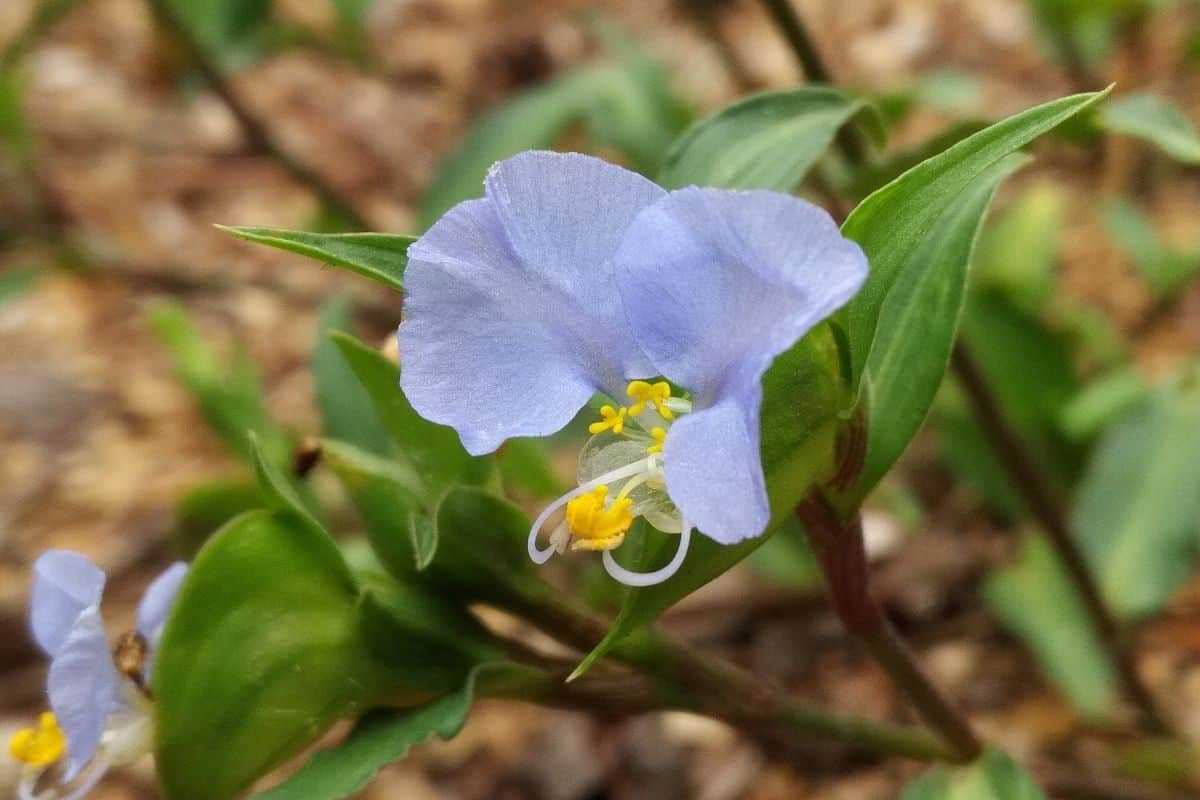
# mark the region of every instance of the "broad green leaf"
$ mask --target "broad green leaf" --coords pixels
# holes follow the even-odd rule
[[[335,747],[318,751],[301,769],[282,784],[257,796],[259,800],[336,800],[354,795],[368,785],[381,768],[404,757],[412,747],[425,743],[435,736],[448,740],[456,736],[465,724],[475,697],[476,671],[461,689],[422,707],[404,711],[376,710],[361,719],[347,738]]]
[[[191,559],[214,533],[235,517],[247,511],[266,507],[267,503],[259,486],[252,480],[235,478],[214,481],[196,486],[188,490],[178,502],[175,509],[175,523],[171,535],[172,548],[180,558]]]
[[[734,566],[764,544],[781,524],[792,524],[794,507],[814,484],[831,476],[833,469],[834,437],[839,421],[838,414],[848,401],[839,377],[837,346],[831,329],[823,324],[775,361],[763,379],[764,396],[761,417],[761,454],[772,511],[772,523],[763,535],[732,545],[720,545],[699,532],[693,535],[685,561],[671,578],[650,587],[628,589],[617,617],[603,641],[585,658],[574,674],[581,674],[622,639],[655,619],[665,609]],[[629,568],[645,572],[665,565],[677,550],[678,536],[654,534],[649,537],[635,564],[625,564]]]
[[[1066,120],[1098,103],[1107,92],[1070,96],[1028,110],[993,125],[920,164],[867,198],[855,209],[843,227],[843,234],[861,244],[870,262],[870,272],[862,290],[841,313],[849,340],[853,375],[856,382],[865,368],[883,304],[915,252],[951,206],[961,202],[963,192],[1007,157]]]
[[[812,166],[828,148],[839,128],[865,108],[865,102],[835,89],[820,87],[804,87],[797,89],[761,93],[743,99],[694,124],[672,147],[657,181],[668,189],[692,184],[722,188],[759,188],[790,192],[796,188]]]
[[[1045,796],[1031,776],[1009,756],[997,750],[989,750],[969,766],[957,768],[936,767],[908,785],[900,796],[900,800],[1045,800]]]
[[[452,489],[445,495],[436,511],[437,551],[424,573],[435,583],[456,592],[466,601],[493,602],[503,607],[530,594],[550,590],[539,578],[527,554],[526,541],[532,523],[520,509],[507,501],[475,488],[460,487]]]
[[[497,478],[494,460],[486,457],[474,457],[467,453],[453,429],[430,422],[418,415],[408,402],[399,386],[399,367],[380,353],[347,334],[334,332],[332,339],[366,391],[380,417],[401,451],[418,470],[429,493],[438,494],[448,486],[458,483],[495,485]]]
[[[1102,209],[1104,219],[1110,234],[1118,246],[1135,265],[1153,294],[1158,298],[1166,298],[1176,293],[1190,280],[1200,273],[1200,248],[1189,251],[1176,250],[1163,243],[1154,230],[1149,220],[1128,200],[1120,198],[1105,204]]]
[[[336,547],[326,535],[287,512],[256,511],[235,519],[200,551],[182,587],[164,632],[154,671],[157,767],[168,800],[230,798],[314,738],[340,717],[351,716],[375,701],[383,685],[378,667],[369,660],[356,623],[358,590]]]
[[[985,228],[980,237],[972,269],[972,286],[1001,291],[1026,309],[1035,312],[1041,310],[1053,293],[1058,240],[1063,222],[1067,196],[1056,184],[1047,181],[1037,183],[1026,189]]]
[[[548,148],[554,144],[572,122],[579,120],[586,111],[598,79],[595,70],[581,70],[523,92],[481,118],[453,153],[443,162],[420,204],[419,226],[425,230],[455,204],[482,195],[484,177],[493,164],[524,150]]]
[[[1135,92],[1117,98],[1106,104],[1100,110],[1099,117],[1102,127],[1110,132],[1140,138],[1153,144],[1178,161],[1188,164],[1200,164],[1200,136],[1193,125],[1177,106],[1149,92]]]
[[[944,214],[911,253],[910,263],[900,266],[899,275],[883,303],[874,340],[865,369],[870,388],[868,449],[863,470],[854,493],[861,500],[901,456],[925,419],[946,370],[964,302],[968,268],[974,243],[989,204],[1000,182],[1022,163],[1022,156],[1014,155],[985,172]]]
[[[1180,378],[1157,391],[1108,430],[1098,443],[1080,488],[1073,518],[1074,527],[1112,607],[1124,616],[1144,616],[1157,612],[1187,575],[1200,545],[1200,492],[1196,492],[1196,477],[1200,472],[1200,449],[1197,445],[1197,433],[1200,429],[1200,371],[1193,365]]]
[[[312,366],[317,404],[322,416],[322,428],[325,436],[345,441],[381,455],[386,455],[394,449],[391,438],[365,390],[359,382],[330,336],[335,331],[347,332],[350,328],[350,304],[348,298],[340,296],[327,301],[321,309],[318,320],[318,334],[312,357]]]
[[[988,578],[983,590],[986,600],[1003,624],[1024,640],[1036,656],[1046,674],[1080,711],[1092,718],[1102,718],[1112,710],[1116,690],[1115,677],[1111,663],[1097,638],[1081,599],[1053,549],[1041,535],[1029,535],[1024,538],[1018,562],[996,572]]]
[[[238,351],[229,365],[223,364],[213,349],[203,338],[183,308],[176,304],[162,304],[152,310],[150,320],[153,331],[172,353],[177,375],[194,396],[205,420],[230,448],[245,456],[250,456],[249,433],[258,435],[265,454],[274,463],[284,464],[290,457],[291,443],[289,435],[271,419],[266,409],[262,386],[257,371],[244,352]]]
[[[407,264],[407,249],[416,237],[378,233],[351,233],[329,234],[258,227],[217,227],[239,238],[300,254],[352,272],[375,281],[396,291],[402,291],[404,270]]]
[[[429,512],[422,504],[427,493],[420,479],[412,468],[401,462],[385,459],[347,444],[325,439],[322,446],[324,461],[338,477],[363,518],[368,539],[381,562],[391,574],[403,577],[412,577],[432,559],[437,546],[436,531],[428,521]]]
[[[1086,440],[1098,434],[1115,419],[1144,399],[1148,390],[1144,380],[1136,371],[1125,365],[1090,381],[1064,406],[1059,416],[1059,424],[1064,433],[1073,440]]]
[[[554,498],[565,492],[566,488],[552,470],[547,457],[546,449],[541,440],[528,438],[517,438],[506,441],[497,455],[498,464],[505,486],[515,488],[535,498]]]
[[[598,145],[613,148],[628,156],[637,170],[647,175],[654,175],[661,166],[670,146],[680,132],[691,120],[691,111],[675,92],[670,82],[670,76],[665,66],[644,49],[637,40],[605,18],[594,15],[588,21],[588,28],[617,59],[617,63],[607,70],[608,79],[587,111],[585,122],[589,133]]]

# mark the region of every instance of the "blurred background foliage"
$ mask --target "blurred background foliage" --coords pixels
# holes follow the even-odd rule
[[[1037,159],[1005,184],[975,248],[961,332],[1005,417],[1027,445],[1133,645],[1138,667],[1187,740],[1200,738],[1200,586],[1194,571],[1200,542],[1200,187],[1199,183],[1200,5],[1166,0],[798,3],[843,90],[781,102],[750,98],[704,129],[689,127],[746,92],[788,92],[797,81],[790,55],[757,3],[690,0],[605,4],[601,11],[573,2],[191,0],[13,0],[0,10],[0,524],[1,724],[15,728],[38,707],[41,676],[22,624],[29,562],[44,547],[70,546],[92,554],[131,597],[171,554],[189,555],[230,518],[264,506],[310,517],[342,539],[408,529],[395,564],[433,564],[438,534],[422,525],[430,491],[449,474],[505,491],[527,510],[571,481],[580,425],[547,442],[510,442],[496,465],[441,460],[457,446],[425,430],[414,445],[412,411],[380,402],[396,383],[388,352],[400,296],[302,258],[310,254],[386,283],[396,257],[386,242],[338,238],[253,248],[212,229],[213,223],[338,232],[365,229],[417,235],[453,203],[477,195],[488,165],[521,149],[551,147],[596,152],[671,185],[672,170],[696,174],[671,146],[681,135],[701,153],[736,139],[762,176],[824,205],[836,215],[915,164],[1016,110],[1061,94],[1118,84],[1109,102],[1036,148]],[[1110,793],[1148,776],[1170,791],[1196,789],[1195,752],[1177,744],[1130,745],[1116,675],[1061,564],[994,451],[960,383],[948,376],[917,442],[869,499],[866,535],[886,607],[989,738],[1060,789],[1083,775],[1102,775]],[[424,747],[369,790],[382,796],[681,797],[895,796],[919,769],[891,764],[826,775],[772,763],[760,749],[720,728],[673,715],[612,725],[565,713],[487,703],[455,742]],[[807,696],[871,716],[903,716],[903,702],[831,626],[812,555],[799,531],[785,528],[747,562],[667,613],[662,623]],[[932,773],[907,787],[903,798],[1025,796],[1024,778],[997,754],[968,776]],[[601,609],[616,610],[622,598],[591,560],[562,563],[556,579]],[[462,724],[471,688],[422,724],[449,731]],[[148,796],[146,774],[115,781],[110,797]],[[489,625],[524,636],[520,623],[498,616]],[[265,521],[256,535],[271,543],[278,521]],[[729,164],[711,159],[712,184]]]

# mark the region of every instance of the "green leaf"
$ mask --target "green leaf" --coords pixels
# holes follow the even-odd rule
[[[843,226],[843,234],[861,244],[872,266],[863,289],[840,314],[849,337],[852,373],[856,382],[863,374],[885,300],[915,252],[950,207],[960,202],[964,192],[1005,158],[1073,116],[1097,104],[1108,91],[1066,97],[1022,112],[991,126],[917,166],[862,201]]]
[[[240,66],[253,60],[258,54],[258,40],[263,35],[271,14],[271,0],[165,0],[166,5],[182,25],[186,25],[208,54],[223,66],[229,68]]]
[[[827,325],[819,326],[788,352],[778,357],[763,379],[761,454],[772,511],[772,525],[760,536],[732,545],[721,545],[699,533],[694,534],[685,560],[674,575],[657,585],[628,589],[617,617],[603,641],[597,645],[574,672],[577,677],[632,632],[654,620],[664,610],[735,565],[765,543],[780,525],[792,524],[794,508],[813,484],[830,477],[833,467],[834,437],[846,398],[838,377],[838,352],[833,333]],[[678,547],[678,536],[650,535],[632,570],[645,571],[657,569],[668,563]]]
[[[998,571],[988,578],[983,591],[986,600],[1001,622],[1027,643],[1048,676],[1079,710],[1092,718],[1102,718],[1112,710],[1116,689],[1114,670],[1095,633],[1082,601],[1053,549],[1042,535],[1028,535],[1024,538],[1017,563]]]
[[[171,352],[178,377],[192,393],[205,420],[230,448],[244,456],[250,455],[249,433],[256,434],[267,457],[274,463],[285,463],[290,459],[291,441],[287,433],[271,419],[266,409],[261,382],[253,363],[239,350],[229,365],[222,364],[215,352],[202,337],[182,306],[169,303],[157,306],[151,312],[150,321],[153,331]]]
[[[1024,159],[1016,154],[1001,161],[977,179],[941,217],[911,253],[909,263],[900,266],[898,278],[884,300],[865,370],[870,386],[868,449],[864,466],[854,494],[860,500],[876,485],[902,454],[923,423],[945,373],[964,303],[968,268],[974,243],[989,205],[999,185]]]
[[[1181,251],[1170,248],[1161,241],[1147,218],[1128,200],[1120,198],[1106,203],[1101,209],[1110,234],[1118,246],[1133,263],[1156,298],[1167,298],[1177,293],[1187,282],[1200,273],[1200,249],[1189,251]]]
[[[368,659],[356,620],[357,587],[335,545],[326,535],[287,512],[256,511],[237,518],[214,537],[199,553],[182,587],[164,631],[154,673],[157,766],[166,796],[171,800],[230,798],[316,737],[339,717],[348,716],[375,700],[383,684],[377,666]]]
[[[1160,611],[1170,594],[1186,577],[1200,545],[1200,492],[1196,492],[1196,477],[1200,472],[1200,451],[1195,438],[1200,426],[1200,371],[1193,365],[1177,380],[1160,389],[1109,429],[1099,441],[1081,485],[1073,519],[1074,527],[1112,607],[1123,616],[1144,616]]]
[[[362,718],[345,740],[335,747],[319,751],[295,774],[282,784],[258,796],[258,800],[336,800],[354,795],[368,785],[381,768],[404,757],[412,747],[425,743],[435,736],[448,740],[456,736],[465,724],[474,700],[476,670],[461,689],[420,708],[402,711],[378,710]]]
[[[527,555],[526,541],[531,525],[529,518],[516,506],[503,499],[474,488],[460,487],[449,490],[436,510],[435,519],[438,545],[435,556],[425,571],[429,579],[458,593],[464,600],[491,602],[503,606],[515,599],[547,590]]]
[[[989,750],[969,766],[959,768],[937,767],[909,784],[901,795],[899,800],[1045,800],[1045,795],[1024,769],[1006,754],[996,750]]]
[[[437,547],[436,529],[427,521],[429,512],[423,505],[423,499],[427,494],[424,485],[411,467],[401,462],[385,459],[347,444],[325,439],[322,446],[324,461],[338,477],[363,518],[368,540],[380,560],[390,573],[402,577],[412,577],[429,563]]]
[[[328,300],[322,307],[318,319],[318,334],[312,357],[312,364],[317,404],[321,413],[323,433],[328,437],[340,439],[381,455],[386,455],[393,450],[392,440],[365,390],[359,382],[330,336],[334,331],[348,331],[350,327],[350,302],[344,295]]]
[[[915,166],[941,153],[966,138],[986,128],[989,123],[978,119],[970,119],[954,123],[939,133],[920,143],[891,153],[876,161],[860,166],[851,174],[847,183],[838,187],[845,195],[861,198],[896,179]]]
[[[452,484],[496,485],[497,477],[494,459],[474,457],[467,453],[454,430],[425,420],[409,404],[399,387],[399,367],[377,351],[345,333],[333,333],[332,339],[366,391],[381,419],[404,455],[411,459],[431,496],[435,496]]]
[[[255,482],[243,478],[214,481],[190,488],[178,502],[175,509],[175,523],[171,535],[172,548],[180,558],[191,559],[213,534],[231,520],[244,512],[265,507],[266,501],[260,488]]]
[[[670,150],[657,182],[668,188],[676,188],[692,184],[724,188],[759,188],[790,192],[798,186],[808,171],[827,149],[839,128],[865,108],[865,102],[834,89],[821,87],[804,87],[791,90],[766,92],[745,98],[696,123],[681,136]]]
[[[217,227],[239,238],[300,254],[371,279],[393,290],[402,291],[404,270],[407,264],[407,249],[416,237],[378,233],[350,233],[328,234],[259,227],[229,227],[217,225]]]
[[[1200,136],[1193,125],[1177,106],[1149,92],[1134,92],[1117,98],[1100,108],[1099,117],[1102,126],[1110,132],[1140,138],[1156,146],[1173,158],[1187,164],[1200,164]]]
[[[267,457],[256,437],[251,435],[251,456],[265,504],[271,509],[292,513],[318,531],[323,529],[314,512],[315,500],[302,494],[302,490],[292,479],[290,475],[283,472]]]
[[[1002,292],[1027,310],[1040,311],[1051,298],[1053,292],[1058,240],[1064,218],[1066,195],[1056,184],[1047,181],[1037,183],[1024,190],[981,234],[972,269],[974,286]]]
[[[497,455],[498,464],[505,485],[519,490],[528,494],[534,498],[554,498],[564,493],[566,488],[554,473],[547,458],[546,448],[541,440],[529,438],[516,438],[507,440]]]
[[[1064,433],[1073,440],[1086,440],[1098,434],[1115,419],[1122,415],[1146,397],[1148,389],[1142,377],[1134,370],[1125,365],[1089,381],[1063,408],[1059,416],[1059,424]]]
[[[420,227],[425,230],[456,203],[482,195],[484,177],[493,164],[524,150],[550,148],[574,123],[585,123],[593,138],[600,144],[616,147],[633,160],[635,166],[649,174],[656,170],[668,145],[687,120],[687,111],[671,91],[661,66],[623,36],[615,35],[610,27],[603,37],[619,58],[616,63],[580,69],[523,92],[482,117],[439,170],[420,205]]]
[[[33,268],[14,269],[0,275],[0,306],[18,299],[33,289],[39,277],[39,271]]]

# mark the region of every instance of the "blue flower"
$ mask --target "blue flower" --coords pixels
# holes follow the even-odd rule
[[[66,752],[67,764],[62,778],[64,785],[71,783],[87,768],[87,773],[69,797],[81,797],[100,779],[109,766],[133,760],[148,751],[152,732],[152,709],[148,687],[154,651],[176,593],[187,571],[184,563],[173,564],[148,587],[137,609],[137,631],[120,639],[113,654],[100,614],[100,602],[106,580],[104,573],[82,554],[63,550],[49,550],[35,562],[30,621],[34,640],[51,659],[46,689],[53,714],[43,714],[38,728],[19,731],[10,742],[10,752],[27,765],[21,788],[29,797],[38,778]]]
[[[490,452],[512,435],[547,435],[561,429],[599,391],[610,397],[580,457],[579,486],[548,506],[533,524],[528,551],[539,564],[563,549],[602,551],[609,574],[630,585],[648,585],[668,578],[683,562],[693,529],[725,545],[762,534],[770,514],[759,450],[760,379],[773,360],[853,296],[868,273],[865,257],[824,211],[792,196],[766,191],[737,192],[690,187],[669,194],[635,174],[588,156],[532,152],[496,164],[487,180],[485,198],[457,205],[410,249],[404,320],[399,329],[403,389],[416,410],[428,419],[454,427],[471,453]],[[676,555],[667,566],[646,575],[623,569],[612,556],[637,515],[681,539]],[[536,541],[552,514],[566,507],[544,550]]]

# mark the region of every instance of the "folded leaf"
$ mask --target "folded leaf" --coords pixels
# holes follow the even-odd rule
[[[946,370],[964,303],[968,269],[975,240],[987,209],[998,186],[1024,159],[1016,155],[1001,161],[977,179],[942,216],[911,253],[909,263],[901,266],[898,278],[883,303],[874,340],[865,369],[870,386],[869,437],[865,464],[854,494],[863,499],[900,457],[925,420]]]
[[[385,684],[378,668],[368,657],[356,623],[357,586],[331,539],[290,512],[255,511],[239,517],[217,534],[201,551],[188,573],[164,632],[153,678],[157,717],[156,744],[158,771],[168,800],[230,798],[313,739],[335,721],[372,702]]]
[[[321,414],[324,436],[348,442],[369,451],[385,456],[394,450],[393,442],[365,390],[330,337],[334,331],[350,331],[350,304],[346,296],[338,296],[326,302],[321,309],[318,321],[318,334],[312,357],[312,366],[317,404]]]

